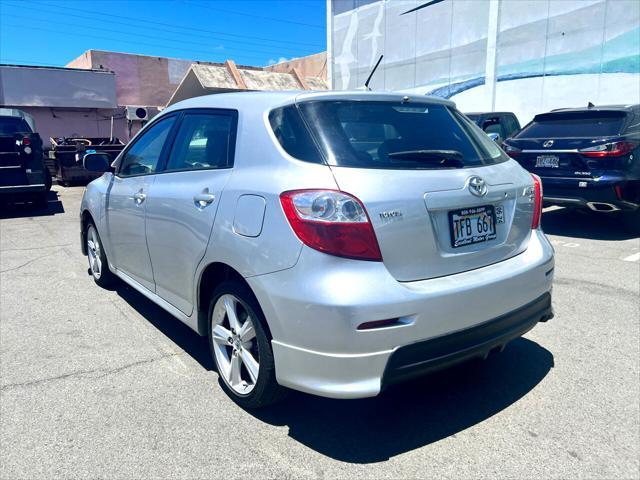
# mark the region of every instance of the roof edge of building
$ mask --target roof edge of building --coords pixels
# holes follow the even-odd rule
[[[108,74],[115,75],[113,71],[102,69],[90,69],[71,67],[50,66],[38,65],[14,64],[0,63],[0,67],[22,68],[43,69],[81,72],[90,73]]]

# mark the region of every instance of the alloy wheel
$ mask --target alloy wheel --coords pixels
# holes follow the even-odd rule
[[[100,279],[102,272],[102,264],[100,246],[97,233],[94,226],[90,225],[87,232],[87,248],[89,263],[92,275],[97,279]]]
[[[214,352],[220,375],[228,386],[238,395],[247,395],[253,390],[257,382],[260,368],[259,362],[260,360],[254,322],[247,307],[236,296],[229,294],[223,294],[217,300],[212,313],[211,326]]]

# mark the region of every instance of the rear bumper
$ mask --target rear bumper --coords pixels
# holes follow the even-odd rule
[[[304,247],[297,265],[290,269],[247,279],[264,312],[270,327],[278,383],[291,388],[332,398],[357,398],[377,395],[383,387],[404,377],[416,375],[485,353],[524,333],[540,320],[550,316],[550,306],[537,303],[530,316],[521,312],[542,297],[549,299],[554,268],[553,249],[541,231],[533,231],[527,251],[507,260],[478,269],[444,277],[414,282],[397,282],[381,263],[341,259],[320,253]],[[390,326],[365,330],[357,329],[362,323],[395,318]],[[405,363],[418,365],[401,369]],[[404,362],[405,357],[418,360]],[[428,348],[414,346],[424,343]]]
[[[5,196],[22,196],[30,194],[35,194],[42,193],[47,191],[47,177],[49,173],[43,166],[41,170],[34,170],[22,167],[7,167],[0,169],[0,195]]]
[[[608,176],[595,179],[589,178],[564,178],[542,177],[545,204],[550,205],[575,206],[588,208],[598,211],[634,210],[640,207],[640,179],[630,179],[624,176]]]
[[[383,387],[421,375],[445,368],[476,357],[485,357],[491,350],[503,348],[510,341],[523,335],[534,327],[539,322],[549,321],[553,316],[550,293],[545,293],[534,301],[516,310],[476,326],[447,335],[401,347],[393,352],[387,364],[382,383]]]

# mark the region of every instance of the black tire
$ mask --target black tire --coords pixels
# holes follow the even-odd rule
[[[108,288],[115,284],[118,278],[109,270],[107,259],[98,231],[93,222],[89,222],[87,225],[84,238],[87,243],[87,257],[89,261],[89,272],[96,284],[102,288]],[[93,251],[93,252],[100,260],[100,264],[99,273],[93,269],[95,268],[92,264],[92,253],[90,250],[89,240],[93,238],[91,235],[92,228],[95,233],[95,242],[97,242],[97,249]]]
[[[208,313],[208,336],[210,352],[219,374],[219,382],[226,394],[241,407],[249,410],[261,408],[279,402],[286,394],[287,390],[277,383],[275,373],[275,366],[270,335],[266,327],[266,321],[259,305],[253,294],[247,286],[237,281],[225,281],[216,288],[211,298]],[[258,321],[252,321],[256,336],[259,359],[259,372],[255,385],[250,393],[242,395],[234,391],[227,383],[223,375],[214,350],[212,322],[214,308],[219,298],[224,295],[232,295],[237,298],[250,317]]]
[[[52,178],[49,171],[45,168],[44,172],[45,176],[45,189],[48,193],[51,190],[52,186]]]

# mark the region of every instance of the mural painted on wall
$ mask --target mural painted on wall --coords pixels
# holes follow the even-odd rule
[[[384,54],[383,61],[371,82],[372,89],[411,92],[452,98],[463,111],[500,110],[516,111],[521,122],[527,122],[537,113],[555,108],[586,105],[589,101],[598,104],[623,103],[640,103],[640,2],[635,0],[375,0],[332,0],[332,82],[335,89],[360,88],[380,55]]]

